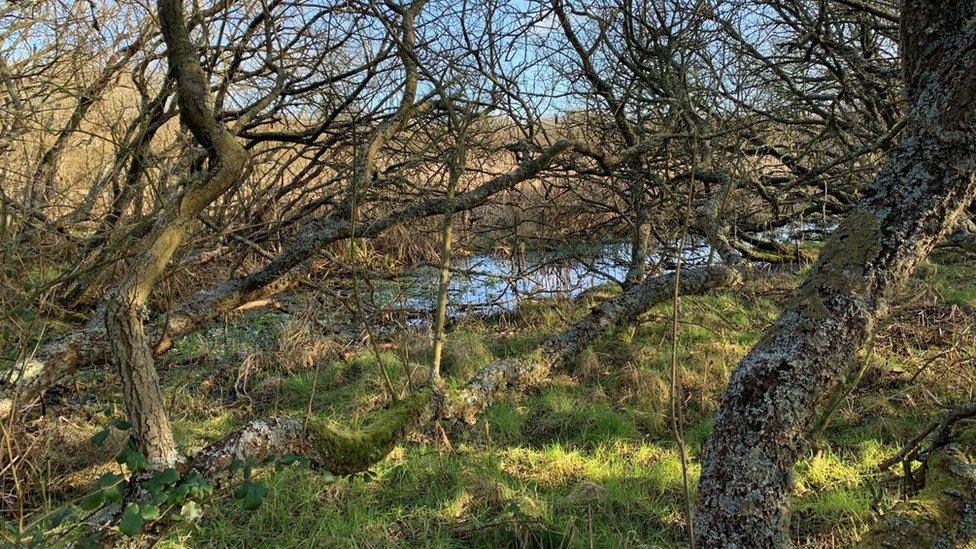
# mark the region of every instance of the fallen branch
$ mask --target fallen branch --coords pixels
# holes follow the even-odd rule
[[[667,301],[674,291],[675,274],[669,274],[648,279],[615,298],[603,302],[579,322],[565,331],[546,340],[529,360],[505,359],[490,363],[477,373],[443,413],[443,417],[459,419],[467,423],[473,423],[477,414],[487,406],[499,392],[507,388],[519,388],[538,383],[553,370],[574,357],[582,350],[591,345],[596,338],[611,327],[631,324],[652,306]],[[738,272],[730,267],[716,265],[683,270],[679,283],[680,295],[699,295],[717,288],[737,285],[741,280]]]
[[[477,415],[504,389],[519,389],[538,383],[551,371],[589,345],[608,328],[632,323],[652,306],[667,301],[673,291],[675,275],[669,274],[649,279],[615,298],[603,302],[572,327],[546,340],[529,360],[508,359],[492,362],[479,371],[459,394],[435,399],[426,391],[415,393],[373,414],[366,426],[358,430],[349,430],[314,418],[305,423],[302,419],[288,416],[257,420],[198,453],[191,461],[192,467],[205,476],[220,478],[234,460],[261,462],[272,456],[295,454],[305,456],[314,464],[335,474],[347,475],[362,472],[386,457],[415,423],[428,412],[435,417],[473,423]],[[682,295],[702,294],[713,289],[737,284],[741,278],[735,270],[722,265],[684,270],[679,285]]]
[[[925,487],[914,497],[897,505],[882,517],[876,525],[861,538],[860,547],[866,548],[962,547],[974,539],[976,532],[976,465],[957,445],[948,445],[938,449],[926,458]]]

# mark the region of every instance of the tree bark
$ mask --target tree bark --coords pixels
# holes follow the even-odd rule
[[[162,397],[152,352],[143,322],[148,297],[189,227],[201,211],[238,181],[246,165],[247,155],[241,145],[214,117],[208,81],[198,61],[196,47],[190,39],[185,23],[182,0],[159,0],[157,7],[161,30],[166,44],[170,69],[176,78],[181,120],[210,154],[210,168],[190,181],[183,193],[167,204],[147,237],[136,259],[119,282],[106,296],[105,328],[112,358],[121,378],[127,411],[137,445],[147,458],[150,470],[174,466],[180,459],[172,434]]]
[[[793,466],[806,447],[805,432],[823,395],[830,395],[878,322],[886,313],[887,303],[919,263],[950,229],[976,194],[976,140],[972,139],[976,116],[976,3],[960,0],[945,2],[906,0],[902,6],[902,41],[906,79],[913,104],[904,138],[853,211],[833,235],[807,277],[781,315],[733,373],[715,420],[715,428],[704,450],[700,485],[698,543],[706,547],[764,547],[788,545],[788,515]]]

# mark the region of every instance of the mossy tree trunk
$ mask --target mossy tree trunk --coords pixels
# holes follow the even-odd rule
[[[951,445],[937,450],[926,459],[925,484],[922,490],[914,497],[897,505],[885,514],[874,527],[861,537],[859,546],[863,549],[883,549],[947,548],[964,546],[976,537],[976,466],[960,447]]]
[[[976,194],[976,138],[976,4],[968,0],[947,1],[907,0],[902,5],[902,42],[907,86],[913,106],[903,139],[847,220],[837,229],[798,291],[775,323],[735,369],[715,419],[714,430],[704,450],[700,485],[698,542],[705,547],[767,547],[788,545],[788,512],[794,464],[806,447],[805,434],[821,398],[832,393],[881,317],[885,316],[887,301],[934,246],[949,231]]]
[[[143,322],[148,297],[196,216],[237,181],[245,168],[247,155],[235,138],[214,118],[209,84],[197,58],[197,48],[190,39],[185,23],[182,0],[159,0],[157,7],[160,25],[166,45],[169,64],[177,83],[180,118],[196,139],[209,153],[210,168],[191,180],[184,191],[165,206],[126,273],[106,297],[105,327],[113,362],[119,371],[133,435],[153,470],[174,465],[179,459],[161,394],[152,351]]]

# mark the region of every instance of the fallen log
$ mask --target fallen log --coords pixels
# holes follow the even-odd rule
[[[197,453],[191,460],[191,469],[211,479],[219,479],[230,474],[232,463],[250,460],[259,463],[276,456],[299,455],[307,457],[313,465],[339,475],[350,475],[364,471],[387,456],[422,414],[430,400],[429,392],[421,391],[394,402],[386,408],[372,413],[369,422],[359,430],[350,430],[325,420],[310,417],[307,422],[301,418],[286,416],[255,420],[222,440],[212,444]]]
[[[882,517],[877,524],[862,537],[859,546],[864,549],[912,549],[921,547],[938,548],[962,547],[976,538],[976,466],[969,455],[953,444],[934,451],[926,460],[924,488],[914,497],[897,505]]]
[[[737,271],[725,266],[718,265],[685,270],[678,276],[673,273],[649,279],[618,296],[603,302],[570,328],[548,339],[527,359],[505,359],[489,363],[473,376],[458,394],[439,395],[435,398],[426,390],[411,395],[374,414],[365,427],[358,431],[350,431],[321,420],[285,416],[256,420],[197,454],[192,460],[193,468],[206,476],[221,477],[234,460],[261,462],[273,456],[296,454],[307,457],[310,462],[335,474],[347,475],[362,472],[386,457],[412,426],[425,416],[471,424],[484,409],[505,389],[519,390],[540,383],[551,372],[575,356],[609,328],[633,323],[651,307],[672,298],[676,277],[681,295],[699,295],[714,289],[739,284],[740,277]]]

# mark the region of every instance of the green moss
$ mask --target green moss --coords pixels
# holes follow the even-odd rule
[[[928,459],[924,487],[917,495],[893,508],[862,540],[861,547],[867,548],[896,547],[918,547],[953,546],[960,523],[976,499],[976,476],[969,458],[956,448],[950,447],[933,453]]]
[[[849,217],[837,230],[832,238],[831,245],[825,249],[817,263],[818,269],[815,276],[808,278],[797,291],[793,300],[794,307],[800,310],[804,317],[814,321],[822,320],[828,313],[820,297],[820,288],[825,287],[840,292],[857,292],[863,279],[863,272],[881,248],[880,235],[880,223],[873,213],[856,213]]]
[[[430,401],[430,392],[422,391],[401,399],[389,407],[372,413],[367,424],[356,430],[347,429],[325,420],[310,418],[308,423],[309,435],[309,442],[328,470],[339,475],[347,475],[363,472],[388,455],[410,425],[418,419]]]

